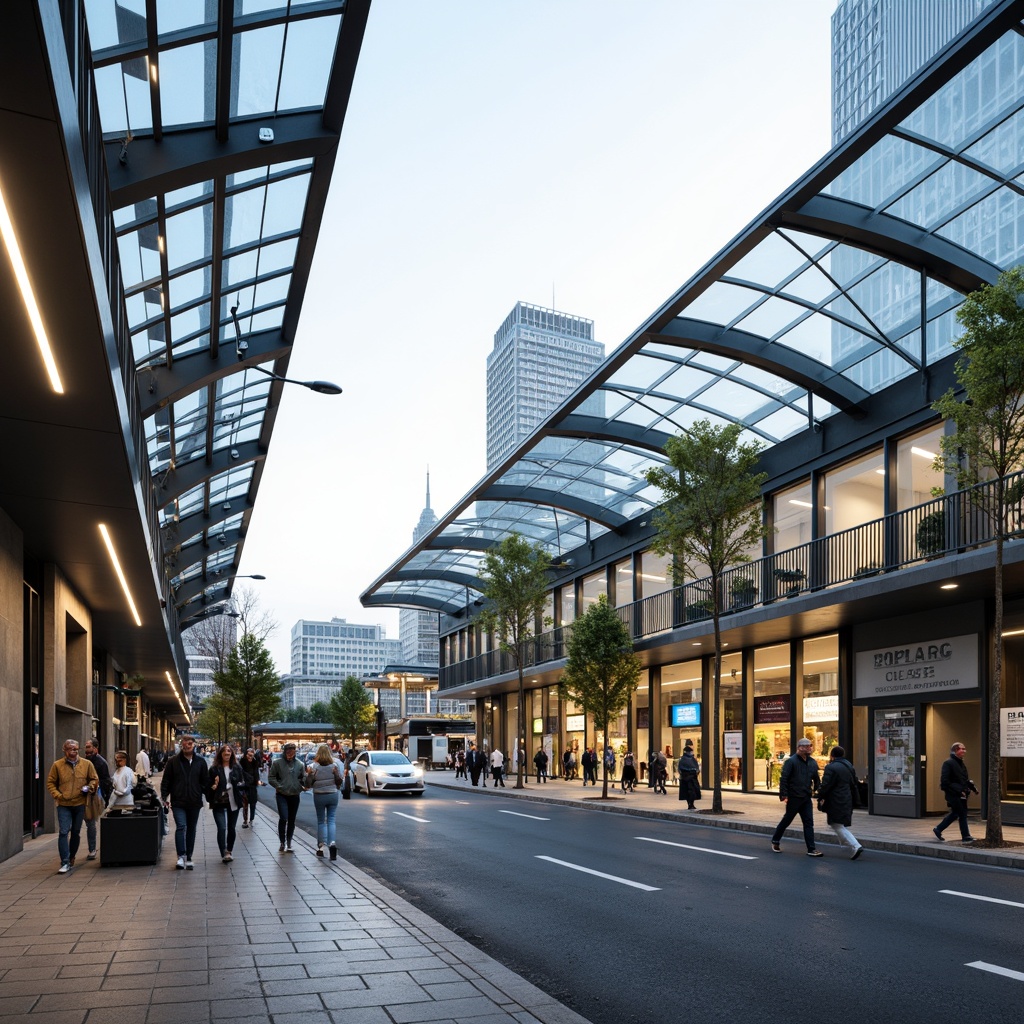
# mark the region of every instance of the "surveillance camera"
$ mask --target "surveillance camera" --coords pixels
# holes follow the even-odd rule
[[[239,338],[236,343],[236,353],[239,360],[243,359],[249,348],[248,342],[244,338]]]
[[[222,545],[226,545],[228,542],[228,537],[224,534],[219,534],[217,540]]]
[[[240,454],[238,450],[234,448],[230,450],[230,455],[232,459],[236,460],[240,458]]]

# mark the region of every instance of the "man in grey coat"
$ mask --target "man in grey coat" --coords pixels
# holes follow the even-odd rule
[[[771,839],[772,852],[781,853],[781,841],[783,834],[798,813],[802,821],[804,838],[808,857],[821,857],[822,853],[816,849],[815,843],[812,799],[818,790],[820,783],[817,761],[811,756],[812,746],[810,739],[802,738],[798,741],[796,753],[785,761],[780,778],[779,798],[786,806],[786,810]]]

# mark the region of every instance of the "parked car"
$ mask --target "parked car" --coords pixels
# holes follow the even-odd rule
[[[412,763],[402,752],[387,750],[361,751],[352,763],[353,787],[371,797],[381,793],[409,793],[420,798],[425,790],[424,771],[420,766]]]

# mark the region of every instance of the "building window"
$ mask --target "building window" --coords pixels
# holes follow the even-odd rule
[[[933,468],[934,459],[940,452],[940,441],[943,431],[941,423],[930,428],[897,441],[897,510],[903,510],[931,501],[932,489],[943,487],[943,473]]]
[[[812,740],[814,753],[823,768],[832,747],[838,743],[839,729],[838,662],[839,646],[837,633],[831,635],[804,640],[802,645],[803,667],[802,736]]]
[[[828,534],[840,532],[884,517],[884,466],[882,450],[879,448],[864,456],[827,473],[825,477],[825,529]]]
[[[601,594],[607,595],[607,576],[604,569],[584,577],[582,583],[582,603],[581,614],[585,614],[588,608],[597,602]]]
[[[617,563],[613,566],[612,587],[612,602],[617,608],[630,603],[634,600],[633,593],[633,571],[631,559],[626,559]]]
[[[813,508],[810,479],[776,494],[772,498],[774,534],[772,538],[772,547],[775,553],[798,547],[812,540],[812,512]]]
[[[791,752],[792,689],[789,643],[754,650],[753,726],[750,737],[752,764],[752,785],[754,790],[777,790],[782,763]]]
[[[640,554],[639,593],[636,599],[649,597],[672,589],[672,559],[670,555],[659,555],[648,549]]]

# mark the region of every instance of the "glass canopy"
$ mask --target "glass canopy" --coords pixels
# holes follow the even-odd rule
[[[797,182],[671,298],[528,438],[505,468],[486,477],[446,517],[362,594],[363,605],[426,607],[453,614],[468,605],[482,551],[514,531],[540,544],[556,559],[586,541],[646,516],[658,499],[643,479],[647,468],[664,463],[664,442],[699,419],[741,425],[744,439],[769,447],[834,417],[859,415],[867,398],[949,356],[959,329],[954,315],[964,295],[1024,259],[1024,37],[1021,24],[1006,3],[994,5],[863,126]],[[460,519],[476,505],[476,519]]]
[[[126,313],[139,388],[151,477],[157,490],[166,564],[181,625],[230,595],[282,387],[267,374],[285,375],[368,6],[328,0],[85,0],[100,116],[106,142]],[[236,351],[236,336],[245,340],[245,351]],[[231,315],[237,308],[238,336]]]

